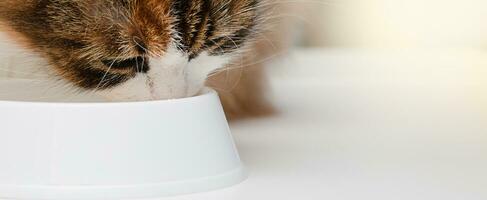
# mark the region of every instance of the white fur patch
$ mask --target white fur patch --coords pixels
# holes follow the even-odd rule
[[[186,95],[192,95],[196,94],[201,90],[204,85],[207,78],[210,73],[225,66],[231,59],[227,56],[210,56],[205,52],[200,55],[191,61],[188,65],[186,71],[186,83],[188,87]]]
[[[100,93],[113,100],[124,100],[133,101],[146,100],[169,99],[187,97],[196,95],[202,89],[209,74],[217,69],[222,68],[230,59],[224,56],[211,56],[206,53],[202,54],[190,61],[188,55],[183,53],[172,47],[161,57],[157,57],[149,58],[149,71],[145,74],[139,74],[134,78],[120,85],[106,91]]]
[[[116,87],[106,90],[101,90],[96,92],[110,100],[117,101],[121,100],[126,101],[134,101],[145,100],[156,99],[152,96],[150,88],[146,82],[148,78],[146,74],[136,74],[138,75],[121,84]]]
[[[4,79],[7,78],[37,79],[46,79],[53,76],[48,69],[48,65],[45,59],[38,55],[24,48],[17,44],[10,38],[4,33],[0,31],[0,78]]]

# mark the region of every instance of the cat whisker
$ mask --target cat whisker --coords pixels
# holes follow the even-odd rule
[[[305,3],[306,4],[315,4],[327,6],[340,6],[345,4],[340,2],[334,1],[326,1],[308,0],[299,0],[297,1],[280,1],[278,2],[274,1],[270,1],[262,3],[261,3],[257,6],[258,8],[263,7],[267,7],[265,8],[276,6],[276,5],[301,4]]]
[[[254,36],[258,38],[259,39],[253,39],[256,40],[256,41],[261,39],[263,40],[270,45],[273,50],[277,50],[278,49],[277,47],[271,39],[270,39],[264,34],[259,31],[256,31],[252,29],[246,29],[249,31],[253,34],[257,36]]]
[[[207,39],[214,44],[220,51],[225,52],[225,50],[212,39]],[[207,45],[203,45],[207,48],[209,47]]]
[[[226,70],[231,70],[243,68],[259,64],[269,61],[277,57],[285,54],[286,53],[288,52],[284,51],[283,52],[277,53],[267,57],[259,60],[255,62],[249,63],[244,64],[246,65],[238,65],[235,67],[228,67],[224,68],[221,70],[216,70],[213,74],[212,72],[212,76],[216,75],[217,73],[222,72]]]
[[[238,49],[239,48],[240,48],[239,44],[238,46],[237,43],[233,40],[234,39],[228,36],[225,36],[225,38],[228,38],[234,45],[234,47]]]
[[[136,57],[135,60],[136,60],[135,65],[136,63],[136,72],[138,73],[142,70],[139,69],[138,62],[138,57]]]
[[[132,38],[132,39],[135,44],[146,52],[149,52],[149,50],[138,42],[137,43],[137,38],[139,37],[135,36]],[[139,39],[140,41],[140,38]]]
[[[112,61],[112,62],[104,74],[100,81],[97,85],[93,91],[98,91],[98,90],[106,77],[114,64],[117,59],[119,59],[119,57],[116,58],[116,59]]]
[[[145,61],[145,57],[142,57],[142,62],[141,71],[139,71],[139,73],[143,71],[144,69]]]

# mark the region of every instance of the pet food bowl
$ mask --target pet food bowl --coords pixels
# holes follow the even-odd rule
[[[217,93],[209,88],[202,95],[183,99],[143,102],[112,103],[102,102],[48,102],[39,95],[60,95],[55,92],[35,88],[40,84],[29,81],[17,81],[0,81],[0,160],[0,198],[29,199],[99,199],[104,200],[155,197],[207,191],[236,184],[244,180],[246,175],[232,139]]]

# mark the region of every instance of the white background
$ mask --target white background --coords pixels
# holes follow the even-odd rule
[[[268,199],[291,200],[299,199],[314,200],[351,200],[362,199],[385,200],[487,200],[487,85],[485,81],[487,57],[482,52],[430,51],[411,50],[367,51],[348,49],[297,50],[274,67],[280,68],[273,71],[274,98],[282,113],[274,117],[249,120],[233,123],[232,127],[242,158],[251,172],[250,178],[241,184],[230,188],[211,192],[163,199],[178,200],[229,200]]]

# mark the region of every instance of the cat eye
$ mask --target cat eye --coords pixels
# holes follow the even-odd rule
[[[102,60],[101,62],[105,65],[110,68],[117,69],[134,69],[138,71],[139,72],[146,72],[148,68],[148,65],[145,58],[140,56],[123,60]]]

